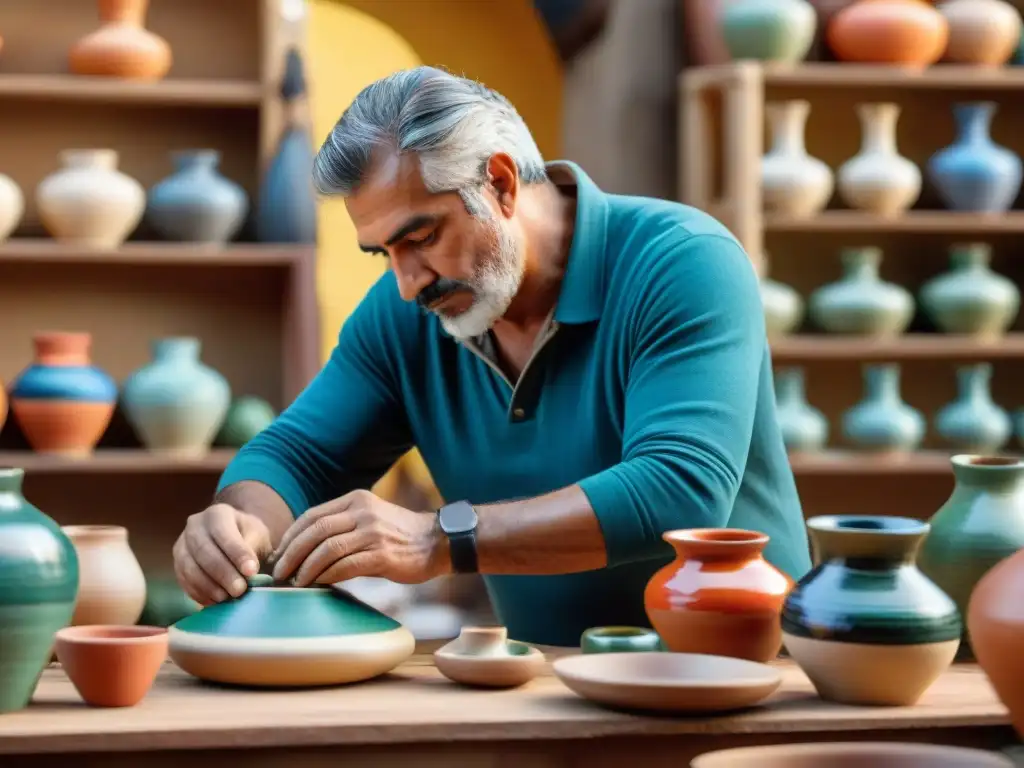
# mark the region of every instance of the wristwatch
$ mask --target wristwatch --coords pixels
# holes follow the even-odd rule
[[[442,506],[438,511],[438,519],[441,530],[448,536],[450,548],[450,557],[454,573],[478,573],[476,534],[478,519],[475,509],[468,501],[463,500]]]

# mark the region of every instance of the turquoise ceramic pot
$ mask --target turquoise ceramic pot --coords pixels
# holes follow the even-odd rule
[[[953,245],[950,250],[950,270],[927,281],[920,290],[920,302],[927,315],[941,332],[992,337],[1004,334],[1017,318],[1020,305],[1020,292],[1014,282],[990,269],[992,250],[988,243],[966,243]]]
[[[230,402],[230,387],[222,375],[200,361],[201,343],[194,337],[159,339],[152,344],[153,361],[132,374],[123,386],[122,399],[126,416],[145,446],[151,450],[186,455],[202,454],[208,450],[223,421]]]
[[[71,623],[79,584],[78,558],[73,544],[54,521],[28,502],[22,494],[23,470],[3,467],[0,471],[0,713],[23,709],[30,700],[40,675],[51,658],[55,632]]]
[[[640,627],[616,626],[598,627],[588,629],[582,634],[580,645],[582,653],[658,652],[663,651],[664,647],[659,636],[654,630]]]
[[[812,5],[804,0],[737,0],[724,7],[721,18],[722,35],[732,58],[736,60],[753,60],[787,62],[798,62],[805,58],[814,40],[817,24],[817,15]]]
[[[242,187],[217,172],[221,154],[215,150],[203,149],[174,152],[172,157],[177,169],[172,175],[155,185],[149,192],[145,217],[155,230],[168,240],[204,243],[224,243],[232,239],[242,226],[249,207],[248,199]]]
[[[228,447],[241,448],[275,420],[276,414],[272,406],[263,399],[252,397],[241,397],[232,402],[216,439],[216,444]]]
[[[925,434],[926,422],[920,412],[903,402],[900,393],[900,367],[895,364],[870,364],[864,366],[864,399],[842,415],[842,427],[844,436],[849,443],[863,450],[878,451],[909,451],[918,448]]]
[[[929,524],[907,518],[863,516],[828,516],[811,518],[807,523],[816,565],[792,590],[784,605],[781,621],[785,648],[806,673],[822,698],[850,704],[871,705],[911,705],[952,662],[960,642],[962,620],[954,601],[916,567],[915,556],[929,529]]]
[[[841,255],[843,274],[839,280],[821,287],[811,294],[808,307],[810,316],[815,324],[830,333],[872,336],[890,336],[903,333],[913,316],[914,304],[912,295],[901,286],[883,280],[880,275],[881,249],[873,247],[845,248]]]
[[[992,401],[990,385],[993,368],[991,364],[981,363],[957,368],[958,394],[956,399],[938,412],[935,419],[935,431],[951,447],[959,451],[983,454],[996,452],[1006,444],[1012,432],[1010,415]]]
[[[787,450],[791,452],[812,452],[822,449],[827,442],[829,431],[829,424],[824,414],[810,405],[806,400],[804,370],[800,368],[783,368],[776,371],[775,376],[776,406],[777,418]]]

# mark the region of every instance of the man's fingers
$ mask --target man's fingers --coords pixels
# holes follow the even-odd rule
[[[273,572],[274,578],[278,580],[286,580],[322,542],[332,537],[347,533],[355,529],[356,525],[353,516],[344,512],[332,514],[323,514],[315,518],[288,543],[278,548],[278,555]]]
[[[302,561],[294,580],[295,586],[307,586],[318,581],[320,576],[333,567],[338,562],[354,556],[367,549],[373,543],[373,535],[369,530],[356,528],[338,535],[332,535],[319,542]]]
[[[211,539],[216,546],[230,562],[238,573],[246,577],[254,575],[260,570],[257,555],[245,538],[241,529],[241,521],[246,517],[232,510],[210,515],[207,525],[207,529]]]
[[[311,525],[323,517],[346,511],[357,500],[371,494],[367,491],[358,490],[309,509],[298,518],[283,535],[281,540],[272,556],[272,560],[279,560],[287,548],[291,545],[292,541],[304,532]]]
[[[383,567],[383,553],[377,550],[362,550],[335,562],[332,566],[322,573],[317,578],[315,583],[328,585],[363,576],[379,576]]]
[[[224,601],[228,598],[228,594],[215,583],[200,567],[188,551],[183,539],[179,539],[174,558],[174,569],[178,583],[187,594],[200,605],[205,606]]]
[[[188,553],[201,570],[219,587],[231,595],[237,597],[244,593],[247,584],[236,567],[215,542],[207,526],[199,521],[186,525],[185,542]]]

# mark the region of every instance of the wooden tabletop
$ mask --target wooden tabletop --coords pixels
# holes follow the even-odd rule
[[[730,716],[673,718],[622,714],[599,707],[576,696],[549,672],[520,689],[484,692],[451,684],[435,670],[428,655],[417,655],[386,678],[341,688],[283,692],[228,689],[204,685],[168,663],[145,700],[129,709],[96,709],[84,705],[62,670],[55,665],[44,672],[31,705],[24,710],[0,716],[0,754],[188,749],[223,749],[243,743],[248,747],[405,744],[458,741],[576,739],[598,736],[634,736],[787,733],[1005,726],[1010,720],[982,672],[974,665],[957,665],[945,673],[913,708],[866,708],[828,704],[818,699],[804,674],[789,660],[776,661],[785,679],[780,689],[759,708]]]

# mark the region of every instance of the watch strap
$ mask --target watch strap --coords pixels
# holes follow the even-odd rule
[[[450,557],[453,569],[457,573],[478,573],[478,561],[475,530],[470,532],[455,533],[449,534]]]

